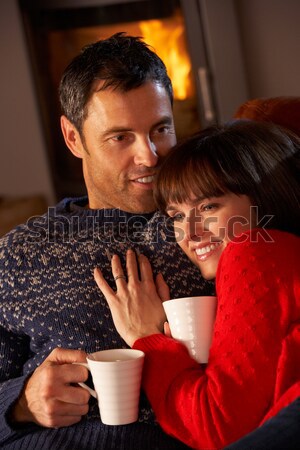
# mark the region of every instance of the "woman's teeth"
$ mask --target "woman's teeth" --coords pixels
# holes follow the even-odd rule
[[[195,253],[199,256],[201,256],[214,250],[223,242],[221,241],[213,244],[211,244],[206,246],[195,250]]]

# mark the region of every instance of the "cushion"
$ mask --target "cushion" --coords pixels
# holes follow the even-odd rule
[[[234,118],[247,119],[259,121],[263,121],[272,122],[293,131],[295,133],[300,136],[300,97],[282,96],[283,97],[265,98],[260,98],[249,100],[240,106],[234,115]]]

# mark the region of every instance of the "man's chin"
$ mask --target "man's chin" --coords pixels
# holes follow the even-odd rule
[[[131,213],[142,214],[152,213],[153,212],[157,209],[153,200],[153,199],[146,198],[138,201],[133,202],[130,204],[124,205],[123,210]]]
[[[109,195],[107,192],[106,197],[102,194],[101,197],[89,194],[89,207],[92,209],[119,209],[128,213],[141,214],[151,213],[157,210],[153,198],[152,190],[148,192],[144,192],[143,195],[136,195],[136,191],[135,193],[129,192],[125,190],[119,192],[119,195]]]
[[[126,208],[119,208],[127,212],[137,214],[149,214],[155,212],[157,208],[154,205],[150,206],[141,205],[139,206],[130,207]]]

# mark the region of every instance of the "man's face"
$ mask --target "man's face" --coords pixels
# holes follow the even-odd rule
[[[152,194],[153,180],[159,164],[176,142],[172,111],[170,100],[165,89],[159,85],[150,82],[140,87],[126,92],[109,89],[102,91],[95,91],[88,103],[88,115],[83,125],[82,140],[77,133],[72,150],[74,154],[82,159],[84,176],[89,198],[89,207],[93,209],[104,208],[119,208],[126,211],[140,213],[153,211],[155,207]]]

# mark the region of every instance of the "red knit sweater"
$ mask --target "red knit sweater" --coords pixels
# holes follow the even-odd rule
[[[196,449],[219,449],[248,433],[300,394],[300,279],[299,275],[300,259],[300,239],[294,235],[274,230],[267,230],[274,242],[270,242],[263,230],[257,229],[243,235],[225,249],[220,260],[216,280],[218,304],[214,333],[208,364],[202,367],[192,359],[183,345],[161,334],[153,335],[136,341],[133,347],[146,352],[143,386],[159,421],[164,430]]]

